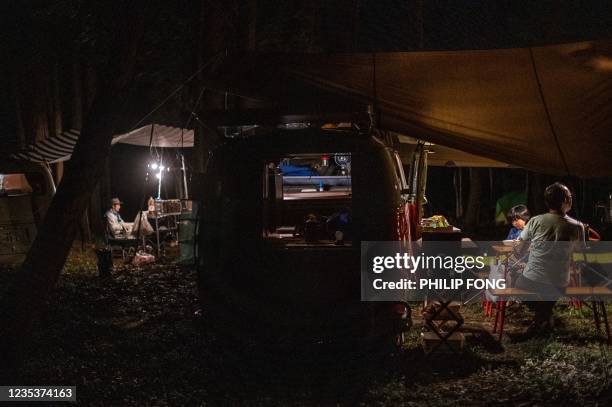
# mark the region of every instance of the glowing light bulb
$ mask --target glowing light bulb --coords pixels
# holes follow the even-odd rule
[[[151,166],[152,169],[154,170],[158,168],[158,164],[156,163],[152,163]]]
[[[161,179],[161,174],[159,173],[157,173],[156,176],[157,179]]]

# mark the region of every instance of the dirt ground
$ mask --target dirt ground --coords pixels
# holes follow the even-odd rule
[[[415,324],[407,336],[401,350],[389,355],[353,355],[326,349],[315,355],[281,354],[220,342],[207,328],[205,311],[201,317],[193,315],[198,306],[195,290],[195,272],[170,265],[155,265],[144,268],[116,268],[111,279],[103,281],[98,278],[93,254],[75,251],[70,258],[46,313],[37,323],[34,340],[28,349],[23,384],[76,385],[79,404],[86,405],[361,405],[392,406],[517,405],[612,405],[612,355],[592,323],[591,311],[585,307],[579,310],[562,303],[556,307],[557,326],[554,336],[521,342],[513,341],[512,334],[524,330],[530,316],[525,307],[515,305],[508,321],[506,338],[500,345],[490,333],[491,321],[484,316],[478,304],[461,308],[466,321],[466,348],[462,355],[423,355],[418,339],[422,322],[417,318],[418,308],[413,309]],[[0,286],[5,288],[14,271],[0,271]]]

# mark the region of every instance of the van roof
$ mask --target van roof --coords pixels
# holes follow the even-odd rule
[[[280,130],[266,134],[256,135],[246,138],[229,139],[215,151],[235,151],[244,150],[257,155],[290,153],[323,152],[350,152],[358,148],[367,148],[376,149],[385,147],[381,141],[367,134],[361,133],[355,130],[335,130],[309,128],[298,130]]]

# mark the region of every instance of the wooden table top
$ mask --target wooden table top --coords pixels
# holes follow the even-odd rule
[[[505,254],[510,253],[514,250],[514,246],[498,245],[494,245],[492,246],[491,246],[496,253],[499,254]]]
[[[567,287],[565,291],[566,295],[575,296],[592,296],[590,295],[599,296],[612,296],[612,290],[607,287]]]
[[[507,288],[503,289],[495,289],[491,290],[491,293],[496,296],[501,296],[505,297],[510,296],[526,296],[535,295],[535,293],[527,291],[522,289],[516,288]]]
[[[574,297],[589,296],[608,296],[612,297],[612,289],[605,287],[567,287],[565,290],[565,295]],[[491,293],[496,296],[508,297],[515,296],[527,296],[536,295],[535,293],[517,288],[506,288],[504,289],[495,289],[491,290]]]

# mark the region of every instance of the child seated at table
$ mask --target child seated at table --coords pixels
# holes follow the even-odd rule
[[[518,205],[511,208],[507,214],[507,219],[512,225],[512,227],[507,235],[506,240],[517,240],[519,237],[526,224],[530,218],[530,214],[528,208],[524,205]]]
[[[492,265],[489,277],[490,280],[501,279],[507,279],[508,286],[513,286],[517,279],[526,265],[528,259],[529,253],[515,253],[514,251],[507,254],[507,258],[503,262]],[[524,205],[518,205],[511,208],[506,215],[508,220],[513,225],[505,240],[518,240],[522,231],[530,218],[530,214],[528,208]],[[497,302],[497,297],[492,295],[488,290],[486,294],[487,300]]]

